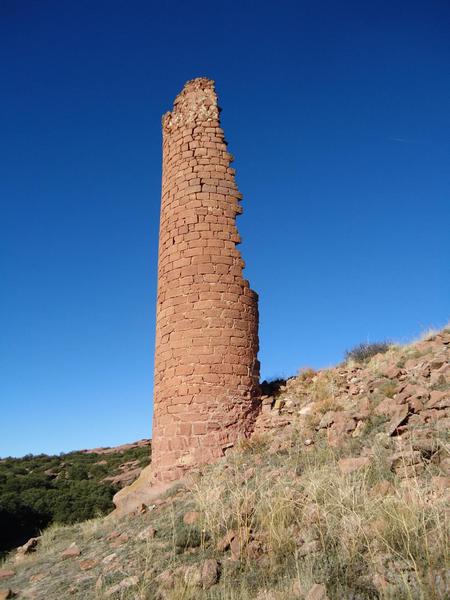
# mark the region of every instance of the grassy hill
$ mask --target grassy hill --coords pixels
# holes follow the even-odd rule
[[[73,452],[56,456],[40,455],[29,455],[22,458],[5,458],[0,460],[0,552],[7,550],[25,542],[29,538],[36,535],[51,523],[71,524],[108,513],[113,509],[112,497],[124,483],[131,483],[143,467],[150,463],[150,449],[149,442],[144,442],[113,448]]]
[[[442,600],[450,598],[449,546],[450,455],[449,438],[450,412],[450,332],[449,328],[409,346],[386,346],[374,355],[364,347],[335,369],[306,370],[287,381],[267,386],[255,434],[213,465],[191,473],[189,481],[175,487],[140,514],[118,518],[97,518],[69,526],[53,525],[45,531],[32,552],[11,554],[2,566],[0,586],[25,598],[56,600],[63,598],[108,600]]]

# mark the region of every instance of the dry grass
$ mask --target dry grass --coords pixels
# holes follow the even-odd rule
[[[449,600],[448,565],[450,561],[448,496],[432,478],[440,473],[439,461],[450,455],[444,432],[430,423],[420,425],[416,433],[411,425],[409,442],[388,436],[385,430],[386,417],[369,414],[361,437],[349,437],[337,447],[330,447],[325,436],[315,435],[313,427],[328,410],[341,410],[342,384],[338,369],[318,372],[307,371],[282,392],[288,398],[298,395],[299,405],[314,403],[313,413],[271,434],[244,440],[217,464],[203,468],[188,489],[176,488],[156,509],[138,517],[119,520],[97,519],[69,527],[53,526],[44,532],[39,550],[26,559],[11,582],[12,589],[33,591],[35,600],[198,600],[303,600],[314,583],[325,584],[329,600]],[[206,591],[184,581],[183,570],[213,557],[221,564],[220,582]],[[393,471],[390,456],[401,447],[410,452],[423,437],[424,427],[432,446],[423,450],[420,476],[413,476],[409,465],[400,475]],[[376,370],[385,365],[379,356],[366,365],[378,379],[377,395],[391,397],[397,392],[397,384],[381,379]],[[363,454],[371,457],[370,464],[346,476],[339,470],[339,459]],[[387,357],[389,363],[420,357],[426,348],[406,347]],[[82,551],[80,558],[61,561],[61,552],[75,541]],[[231,549],[219,550],[218,543],[232,531],[239,543]],[[157,530],[156,538],[141,540],[138,534],[149,525]],[[187,511],[199,511],[199,520],[189,526],[182,519]],[[113,531],[127,534],[129,541],[115,548]],[[164,587],[159,577],[163,571],[173,575],[173,587]],[[85,572],[80,569],[81,560],[97,560],[99,564]],[[133,585],[111,594],[114,586],[133,577]],[[32,582],[30,577],[44,573],[44,579]],[[306,437],[314,440],[305,446]],[[309,426],[314,434],[306,436]]]
[[[311,397],[315,403],[315,409],[318,413],[323,414],[330,410],[335,410],[339,408],[337,404],[336,399],[339,389],[339,384],[336,378],[335,372],[332,369],[327,371],[323,371],[320,376],[313,383],[311,387]]]
[[[322,581],[326,584],[330,598],[349,598],[444,599],[442,573],[449,557],[449,526],[445,498],[437,495],[422,479],[394,480],[388,493],[382,494],[375,492],[383,471],[374,467],[345,476],[339,472],[336,461],[329,452],[319,459],[305,460],[303,474],[296,478],[286,467],[283,472],[260,469],[247,480],[243,475],[247,467],[236,458],[226,469],[214,468],[193,489],[194,499],[203,516],[202,525],[215,545],[227,532],[243,529],[248,539],[263,541],[265,571],[268,578],[279,584],[281,563],[284,571],[282,589],[287,599],[294,581],[305,591],[315,582]],[[302,557],[302,542],[316,540],[317,552]],[[244,551],[243,563],[248,570],[255,564]]]
[[[369,467],[345,476],[340,473],[337,462],[345,449],[334,450],[325,444],[306,449],[300,444],[292,444],[288,453],[269,455],[264,439],[244,443],[224,460],[206,470],[188,490],[169,498],[165,507],[142,516],[116,521],[100,519],[69,527],[50,527],[43,535],[40,549],[27,560],[14,584],[22,589],[30,588],[29,577],[37,573],[51,573],[33,586],[37,599],[54,600],[70,597],[80,600],[256,600],[293,600],[302,598],[314,583],[325,583],[330,600],[353,598],[361,600],[445,600],[443,573],[449,557],[449,525],[445,498],[432,488],[426,473],[419,478],[398,480],[388,469],[384,458],[389,451],[380,445]],[[162,592],[158,575],[166,569],[176,570],[190,564],[197,564],[205,558],[217,558],[222,564],[220,583],[207,590],[190,586],[180,577],[175,580],[175,586]],[[83,552],[80,559],[97,559],[100,565],[85,573],[79,572],[79,558],[61,562],[60,553],[74,540]],[[230,561],[230,553],[217,550],[217,542],[231,531],[237,532],[241,548],[240,559]],[[113,550],[107,538],[114,530],[127,533],[129,542]],[[110,596],[111,587],[129,577],[137,577],[135,585]],[[159,532],[154,539],[140,541],[136,535],[150,524]],[[183,523],[183,515],[190,510],[200,511],[200,521],[190,527]],[[391,486],[382,493],[376,489],[387,476]],[[305,544],[310,544],[311,552],[305,551]]]

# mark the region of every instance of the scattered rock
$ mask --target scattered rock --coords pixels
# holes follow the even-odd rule
[[[110,543],[110,547],[113,548],[117,548],[129,541],[129,537],[127,533],[123,533],[113,539]]]
[[[126,589],[136,586],[139,582],[139,578],[136,576],[131,576],[122,580],[122,581],[106,590],[106,596],[112,596],[117,593],[121,592]]]
[[[192,565],[186,568],[184,574],[184,581],[187,586],[200,587],[205,590],[208,589],[217,583],[220,575],[220,564],[215,559],[208,559],[203,562],[204,563]]]
[[[123,487],[132,483],[138,478],[143,468],[139,467],[134,469],[126,470],[116,475],[112,475],[104,478],[103,481],[119,487]]]
[[[111,553],[103,558],[101,562],[104,564],[108,564],[112,562],[117,556],[117,554],[115,553]]]
[[[94,559],[85,559],[87,560],[80,561],[79,566],[81,571],[86,571],[91,569],[95,567],[99,564],[99,561]]]
[[[184,577],[183,575],[184,582],[187,586],[196,587],[201,587],[201,569],[200,565],[194,564],[196,565],[191,565],[185,568],[184,573]]]
[[[310,589],[306,595],[305,600],[328,600],[328,597],[326,591],[326,587],[322,584],[314,584]]]
[[[200,518],[200,513],[195,511],[190,511],[186,513],[185,513],[183,517],[183,522],[188,525],[191,525],[196,523]]]
[[[430,397],[426,405],[426,409],[444,409],[450,407],[450,392],[434,391],[434,390],[430,392]]]
[[[364,433],[366,429],[366,425],[362,420],[358,421],[358,422],[356,427],[352,433],[352,438],[357,438],[361,437]]]
[[[339,461],[338,465],[340,470],[342,474],[346,475],[365,467],[369,465],[370,461],[370,457],[363,457],[361,456],[357,458],[344,458]]]
[[[239,560],[240,556],[241,556],[242,546],[241,542],[237,536],[232,539],[232,540],[230,544],[231,555],[231,559],[235,561]]]
[[[392,436],[397,430],[399,426],[403,424],[406,420],[409,412],[409,408],[407,404],[406,404],[398,407],[398,408],[388,424],[387,429],[389,435]]]
[[[157,532],[157,530],[151,526],[148,526],[137,535],[138,540],[147,540],[152,539],[156,536]]]
[[[202,585],[203,589],[209,589],[212,585],[216,584],[219,578],[220,574],[220,563],[213,559],[208,559],[203,562],[202,567]]]
[[[248,544],[246,550],[247,555],[250,560],[256,560],[262,556],[263,552],[263,545],[261,541],[257,539],[252,539]]]
[[[134,513],[144,504],[148,506],[162,503],[160,496],[175,486],[174,482],[163,483],[155,481],[153,469],[152,465],[147,465],[140,473],[139,477],[130,485],[123,488],[114,496],[113,501],[116,507],[115,511],[107,516],[110,518]]]
[[[335,418],[336,414],[334,411],[327,411],[322,417],[319,423],[318,428],[318,429],[322,429],[327,428],[334,423]]]
[[[424,468],[420,451],[410,450],[405,450],[394,453],[390,458],[391,470],[401,477],[408,477],[417,475],[420,470],[421,472]]]
[[[275,401],[273,408],[275,410],[281,410],[284,406],[285,404],[285,400],[278,397]]]
[[[175,575],[173,569],[167,569],[162,572],[156,577],[156,581],[161,588],[167,590],[173,588],[174,586]]]
[[[396,366],[388,366],[386,367],[380,371],[380,374],[384,377],[390,379],[395,379],[399,377],[406,372],[402,369]]]
[[[141,515],[146,513],[149,511],[149,507],[146,504],[142,503],[141,505],[137,507],[134,514],[137,515]]]
[[[314,402],[309,402],[311,403],[307,404],[299,410],[298,414],[302,416],[308,415],[312,413],[313,413],[316,403]]]
[[[74,541],[66,550],[62,552],[61,557],[63,559],[73,558],[77,557],[81,555],[81,551]]]
[[[376,415],[384,415],[392,417],[398,412],[399,406],[397,402],[391,398],[385,397],[376,407],[374,411]]]
[[[217,543],[216,548],[219,552],[223,552],[229,549],[232,541],[236,536],[237,532],[233,530],[229,530]]]
[[[39,537],[34,537],[29,539],[25,544],[17,548],[16,552],[15,561],[20,562],[24,560],[25,556],[34,552],[35,552],[39,544],[41,538]]]

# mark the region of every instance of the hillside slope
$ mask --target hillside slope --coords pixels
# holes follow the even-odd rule
[[[4,593],[17,593],[19,598],[55,599],[212,600],[367,600],[371,599],[420,600],[450,598],[449,545],[449,509],[450,459],[448,435],[450,420],[450,329],[446,329],[415,344],[391,349],[362,363],[351,362],[315,373],[308,369],[262,399],[262,409],[254,435],[215,464],[192,474],[190,480],[130,517],[99,519],[71,526],[49,528],[28,552],[24,549],[9,557],[0,571]]]

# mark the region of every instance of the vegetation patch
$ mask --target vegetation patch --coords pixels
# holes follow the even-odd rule
[[[114,507],[111,500],[120,487],[106,479],[120,472],[119,466],[129,462],[141,468],[150,463],[150,454],[148,446],[129,448],[121,452],[101,453],[74,452],[58,455],[28,455],[22,458],[7,458],[0,460],[0,553],[24,542],[52,523],[69,524],[87,520],[110,512]]]
[[[365,362],[377,354],[381,354],[385,353],[389,350],[392,345],[392,343],[388,341],[382,341],[384,342],[366,343],[362,343],[356,346],[352,349],[345,352],[345,360],[347,361],[352,360],[356,362],[361,363]]]

